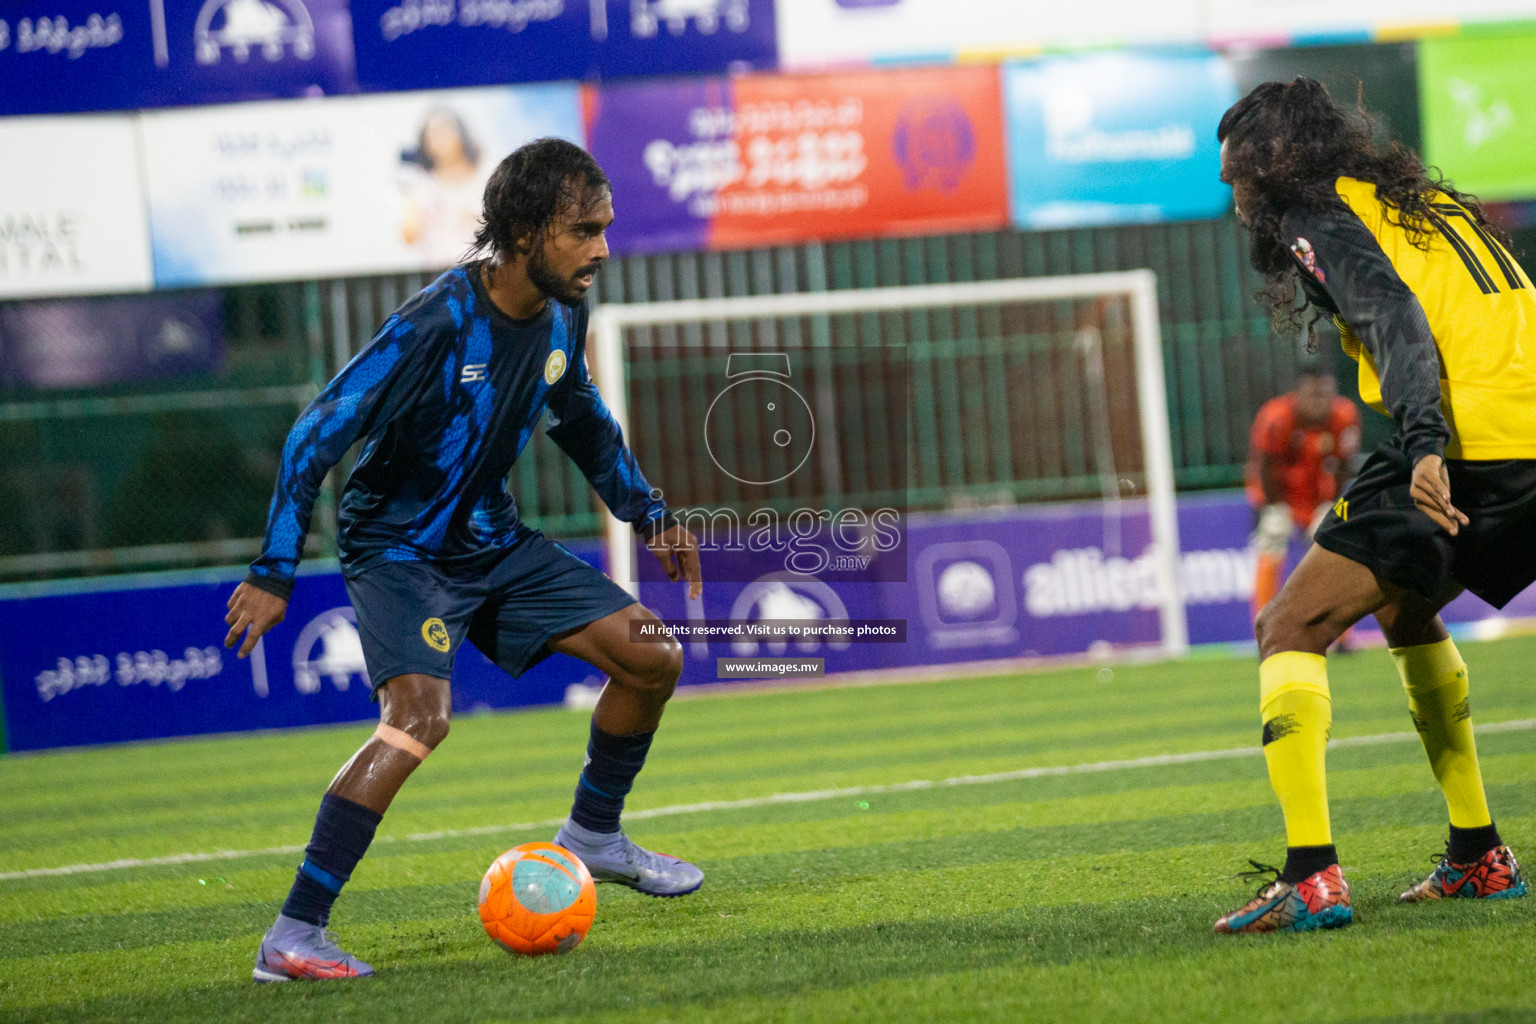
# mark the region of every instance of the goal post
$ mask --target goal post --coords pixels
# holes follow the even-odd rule
[[[1174,656],[1188,649],[1188,627],[1180,580],[1180,549],[1170,429],[1155,273],[1143,270],[974,282],[639,303],[604,303],[592,316],[593,361],[606,404],[628,436],[631,432],[626,345],[647,345],[650,329],[699,329],[735,323],[943,309],[976,310],[1067,300],[1121,299],[1125,304],[1132,339],[1136,404],[1150,535],[1158,578],[1161,650]],[[613,578],[638,594],[634,535],[629,526],[608,516],[606,549]]]

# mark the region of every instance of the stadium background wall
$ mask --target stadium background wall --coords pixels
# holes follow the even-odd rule
[[[398,276],[236,287],[221,292],[224,360],[219,370],[146,386],[124,385],[44,397],[11,392],[0,407],[0,578],[19,579],[172,565],[227,564],[251,557],[257,550],[283,436],[307,398],[426,277]],[[1298,358],[1294,345],[1277,343],[1250,295],[1258,284],[1241,255],[1242,235],[1234,220],[1042,232],[1015,231],[806,245],[740,252],[618,258],[599,275],[601,301],[646,301],[948,282],[1151,267],[1158,276],[1177,478],[1181,488],[1225,487],[1240,483],[1250,417],[1261,402],[1289,384]],[[559,450],[539,436],[514,470],[513,489],[529,517],[555,536],[595,536],[602,520],[586,483]],[[1058,462],[974,478],[915,504],[928,509],[1091,494],[1098,489],[1083,460],[1086,443],[1066,437]],[[630,408],[641,410],[675,383],[704,383],[709,366],[650,361],[630,367]],[[918,462],[936,465],[987,442],[984,434],[969,431],[957,437],[914,433]],[[638,422],[632,439],[642,465],[665,481],[655,442]],[[325,550],[335,524],[329,493],[315,519],[315,551]],[[959,423],[958,395],[937,389],[938,423]],[[960,355],[935,354],[935,379],[954,373]],[[680,393],[708,396],[708,388],[683,386]]]
[[[75,299],[85,316],[109,323],[132,317],[135,304],[175,300],[214,308],[216,347],[203,363],[182,366],[177,376],[75,389],[31,390],[12,377],[0,381],[0,581],[240,562],[257,550],[282,437],[300,407],[362,344],[390,310],[430,277],[410,274],[242,286],[121,299]],[[1251,295],[1258,283],[1243,257],[1244,236],[1230,215],[1217,220],[1048,231],[1017,230],[808,244],[740,251],[618,257],[599,277],[599,301],[632,302],[951,282],[1150,267],[1157,274],[1177,481],[1181,489],[1233,486],[1240,482],[1249,420],[1260,402],[1288,385],[1300,353],[1275,339]],[[1344,97],[1358,88],[1389,134],[1414,147],[1421,141],[1415,42],[1250,50],[1228,55],[1239,88],[1298,73],[1315,75]],[[916,510],[1083,496],[1099,489],[1084,463],[1087,444],[1067,422],[1039,447],[1061,453],[1057,459],[1016,461],[1005,472],[944,472],[945,486],[913,494]],[[558,537],[599,534],[602,514],[573,465],[540,437],[514,470],[513,487],[529,516]],[[915,466],[974,465],[986,433],[967,429],[957,391],[938,387],[928,397],[944,434],[913,432]],[[708,396],[697,384],[713,368],[661,356],[630,367],[631,409],[666,396]],[[939,381],[963,371],[964,353],[935,351],[915,378]],[[313,552],[329,551],[337,472],[315,518]],[[1534,241],[1526,206],[1500,210],[1522,250]],[[656,443],[638,418],[632,439],[644,466],[657,464]],[[1041,362],[1042,382],[1068,391],[1070,366]],[[1347,376],[1329,332],[1317,340],[1324,360]],[[1386,420],[1366,415],[1366,444],[1386,435]],[[13,315],[33,304],[8,303]]]
[[[83,315],[106,323],[132,317],[137,304],[180,300],[216,309],[213,351],[174,376],[74,389],[28,390],[25,381],[0,377],[0,581],[152,568],[239,563],[257,551],[281,440],[299,408],[366,340],[377,324],[431,275],[409,274],[243,286],[119,299],[75,299]],[[615,259],[598,278],[600,302],[634,302],[966,281],[1147,267],[1157,273],[1177,482],[1182,489],[1233,486],[1240,482],[1249,420],[1261,402],[1289,384],[1300,353],[1275,339],[1251,295],[1258,283],[1243,255],[1244,236],[1230,215],[1216,220],[1047,231],[1003,231],[806,244],[742,251],[632,256]],[[967,429],[959,391],[938,386],[925,397],[940,431],[914,431],[914,465],[944,467],[942,487],[918,488],[912,504],[917,511],[1080,496],[1098,491],[1076,422],[1037,425],[1061,433],[1037,446],[1060,456],[974,473],[986,432]],[[1228,56],[1240,91],[1262,80],[1302,73],[1318,76],[1344,97],[1358,88],[1389,134],[1414,147],[1420,142],[1415,42],[1237,51]],[[529,517],[558,537],[600,533],[601,512],[573,465],[540,437],[514,470],[513,488]],[[631,409],[664,398],[703,401],[709,391],[696,385],[713,368],[663,355],[630,367]],[[917,385],[963,374],[965,353],[936,350],[914,366]],[[334,531],[333,494],[345,465],[322,496],[311,549],[325,552]],[[1527,207],[1511,205],[1502,210],[1520,249],[1532,240]],[[1072,390],[1071,366],[1047,360],[1036,368],[1043,385]],[[658,464],[657,442],[637,418],[632,439],[644,466]],[[1330,332],[1317,339],[1324,360],[1347,375]],[[1386,420],[1367,414],[1366,444],[1386,435]],[[33,303],[7,303],[0,312],[19,316]]]

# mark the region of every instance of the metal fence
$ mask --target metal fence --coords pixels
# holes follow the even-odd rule
[[[283,436],[305,401],[365,342],[390,311],[430,279],[424,274],[237,287],[223,290],[224,358],[219,371],[175,382],[66,393],[0,393],[0,579],[245,561],[258,549]],[[1240,481],[1248,426],[1259,404],[1290,383],[1297,360],[1296,346],[1273,337],[1251,295],[1259,283],[1246,264],[1235,220],[1047,232],[1003,232],[829,243],[725,253],[691,253],[615,259],[599,276],[599,301],[628,302],[739,296],[1151,268],[1158,280],[1176,475],[1181,488],[1227,486]],[[1051,402],[1088,385],[1059,365],[1060,337],[1076,338],[1084,315],[1066,310],[1052,324],[1020,324],[992,331],[904,336],[914,381],[925,392],[911,406],[931,419],[912,431],[914,508],[1055,497],[1094,491],[1092,400],[1069,414]],[[555,535],[601,533],[601,511],[580,473],[539,433],[513,471],[511,485],[526,516]],[[631,410],[650,399],[710,393],[698,382],[716,371],[706,361],[657,359],[631,368]],[[310,550],[331,550],[335,489],[348,467],[342,466],[321,498]],[[1022,433],[1031,419],[1066,426],[1041,445]],[[637,452],[646,466],[652,444],[637,421]],[[1102,335],[1117,346],[1113,311]]]

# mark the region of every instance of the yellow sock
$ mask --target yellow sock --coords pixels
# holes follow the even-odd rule
[[[1451,638],[1435,643],[1390,650],[1408,694],[1410,712],[1435,775],[1446,798],[1451,824],[1459,828],[1476,828],[1492,824],[1478,761],[1468,702],[1469,685],[1466,666]]]
[[[1264,752],[1272,785],[1284,814],[1288,846],[1319,846],[1332,844],[1325,774],[1325,753],[1331,722],[1331,702],[1324,656],[1298,652],[1284,652],[1267,657],[1260,665],[1261,703]]]

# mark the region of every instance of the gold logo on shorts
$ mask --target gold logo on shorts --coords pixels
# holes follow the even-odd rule
[[[544,378],[547,385],[554,385],[563,375],[567,366],[567,357],[562,349],[554,349],[546,360],[544,371]]]
[[[1342,521],[1347,521],[1348,513],[1348,501],[1341,497],[1334,505],[1332,509],[1333,513]]]
[[[421,636],[428,646],[439,652],[444,653],[449,651],[451,643],[449,634],[443,621],[439,618],[433,617],[424,621],[421,627]]]

